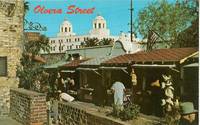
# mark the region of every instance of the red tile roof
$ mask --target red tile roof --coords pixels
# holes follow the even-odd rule
[[[71,60],[73,61],[66,63],[68,64],[65,64],[62,66],[59,67],[66,68],[75,68],[79,66],[79,64],[88,60],[90,59],[83,59],[81,60]]]
[[[42,57],[38,55],[33,55],[30,53],[26,53],[28,54],[24,54],[26,55],[33,59],[35,61],[41,63],[46,63],[46,60]]]
[[[34,56],[33,60],[38,62],[41,63],[46,63],[46,60],[40,56]]]
[[[193,54],[198,51],[198,48],[173,48],[171,49],[161,49],[153,50],[149,52],[141,51],[133,54],[129,54],[121,55],[117,57],[111,59],[102,63],[102,65],[121,65],[133,63],[148,62],[177,62]]]
[[[25,33],[25,37],[26,37],[28,41],[38,41],[40,38],[40,33],[38,32],[25,32],[24,35]]]

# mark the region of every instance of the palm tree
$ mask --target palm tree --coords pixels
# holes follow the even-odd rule
[[[50,47],[48,42],[48,38],[44,35],[40,35],[39,34],[38,39],[29,41],[28,39],[24,45],[24,52],[26,53],[30,53],[34,55],[38,55],[41,50],[48,52],[49,52]]]
[[[114,41],[113,39],[106,38],[104,38],[100,41],[101,45],[111,45],[115,42]]]
[[[89,47],[98,46],[99,44],[99,39],[97,38],[91,38],[85,41],[85,47]]]

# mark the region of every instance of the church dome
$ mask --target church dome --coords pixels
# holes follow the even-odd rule
[[[93,21],[92,26],[93,24],[93,28],[90,32],[90,34],[94,35],[103,36],[109,36],[110,32],[108,28],[107,30],[107,26],[106,21],[103,16],[97,15]]]
[[[75,34],[73,32],[73,28],[71,23],[69,22],[71,21],[69,21],[65,18],[63,22],[61,23],[60,27],[60,31],[59,36],[61,36],[66,35],[64,36],[69,35]]]
[[[65,26],[63,25],[68,26],[72,24],[66,19],[65,18],[62,24],[63,26]]]
[[[102,16],[98,15],[95,19],[96,20],[105,20]]]

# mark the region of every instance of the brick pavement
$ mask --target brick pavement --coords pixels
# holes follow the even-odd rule
[[[4,117],[6,118],[0,118],[0,125],[23,125],[21,124],[9,117]]]

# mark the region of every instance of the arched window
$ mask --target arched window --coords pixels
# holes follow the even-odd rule
[[[105,24],[103,22],[103,28],[105,28]]]
[[[67,32],[67,27],[65,27],[65,32]]]
[[[96,30],[97,26],[96,23],[94,23],[94,27]]]
[[[69,27],[69,32],[71,32],[71,27]]]
[[[101,28],[101,23],[99,23],[99,28]]]

